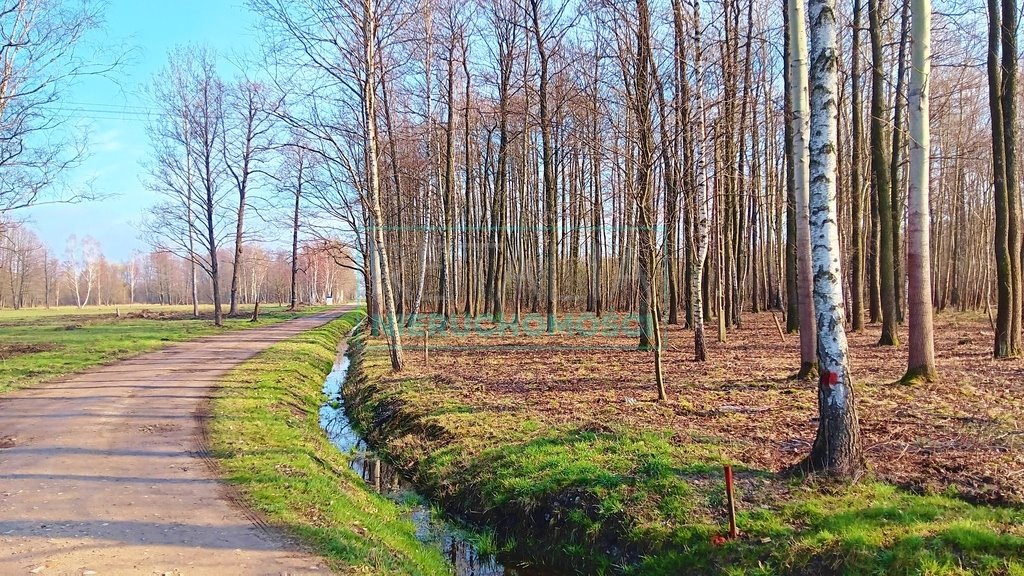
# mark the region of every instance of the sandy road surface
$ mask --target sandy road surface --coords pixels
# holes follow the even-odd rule
[[[327,574],[321,560],[269,528],[233,499],[233,491],[218,481],[207,457],[201,419],[203,407],[217,381],[236,365],[277,342],[320,325],[341,314],[340,310],[260,328],[229,333],[173,346],[55,382],[0,396],[0,575],[35,574],[103,575],[140,574],[148,575]]]

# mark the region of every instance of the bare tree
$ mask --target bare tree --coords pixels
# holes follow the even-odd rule
[[[59,105],[69,87],[80,78],[107,74],[118,66],[120,57],[93,53],[85,46],[88,36],[101,26],[103,4],[84,0],[4,0],[0,5],[0,214],[41,203],[84,200],[92,196],[90,190],[63,185],[62,179],[69,171],[80,164],[87,154],[86,141],[68,129],[68,117],[60,112]]]
[[[882,328],[879,345],[898,345],[898,335],[896,331],[897,315],[897,306],[894,269],[892,265],[898,249],[893,246],[893,225],[890,180],[891,175],[887,160],[884,131],[885,115],[884,93],[886,77],[882,38],[882,27],[881,0],[868,0],[869,26],[872,60],[872,81],[870,125],[870,136],[872,191],[876,203],[879,234],[878,253],[878,269],[882,318]]]
[[[385,229],[389,225],[384,208],[380,167],[382,146],[378,128],[380,110],[377,102],[387,49],[394,41],[396,32],[404,27],[402,19],[411,17],[397,4],[382,5],[376,0],[329,1],[315,0],[299,4],[281,0],[250,0],[249,4],[268,22],[268,31],[279,43],[272,57],[287,77],[276,79],[290,107],[281,117],[291,128],[314,144],[330,177],[338,178],[336,185],[353,189],[359,199],[358,209],[343,195],[344,206],[328,207],[350,227],[351,245],[361,245],[368,296],[371,300],[371,317],[381,318],[394,370],[401,370],[404,362],[389,257],[389,245]]]
[[[149,128],[153,151],[147,167],[150,173],[149,188],[161,195],[162,200],[152,208],[144,225],[150,243],[157,249],[175,253],[193,262],[205,271],[210,280],[216,325],[222,325],[221,298],[218,251],[226,237],[230,218],[225,218],[225,170],[223,164],[223,127],[224,85],[215,72],[215,57],[209,50],[197,48],[185,48],[172,51],[166,70],[153,83],[152,94],[160,110]]]
[[[296,310],[299,304],[298,287],[299,261],[299,247],[301,212],[307,188],[315,177],[317,157],[313,152],[309,150],[308,145],[300,140],[284,147],[282,151],[283,161],[279,176],[280,187],[286,196],[291,200],[290,204],[291,212],[289,222],[291,231],[290,282],[289,309]]]
[[[224,98],[224,113],[221,117],[223,137],[221,138],[223,163],[237,194],[237,207],[235,214],[234,251],[230,288],[229,315],[236,315],[238,311],[239,276],[245,232],[245,217],[255,177],[267,174],[263,166],[266,161],[267,153],[272,147],[272,134],[275,127],[274,119],[280,104],[280,98],[270,93],[269,86],[244,78],[226,88]]]
[[[551,65],[552,53],[565,30],[561,21],[568,4],[560,1],[554,7],[548,7],[540,0],[528,0],[528,18],[538,58],[539,76],[538,100],[542,148],[544,203],[544,238],[547,286],[546,291],[546,332],[551,333],[557,332],[558,294],[557,258],[558,252],[558,184],[556,178],[553,135],[553,109],[551,101],[550,87],[552,72]]]

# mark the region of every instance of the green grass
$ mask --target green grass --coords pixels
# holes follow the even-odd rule
[[[450,571],[440,552],[417,541],[414,527],[400,506],[368,490],[363,481],[349,468],[348,457],[333,448],[319,427],[318,410],[323,401],[322,384],[335,359],[338,342],[364,314],[356,311],[322,327],[275,345],[230,373],[212,406],[211,437],[214,451],[229,481],[237,485],[254,508],[264,514],[270,522],[298,535],[329,561],[332,568],[346,574],[448,575]]]
[[[973,505],[951,494],[918,495],[869,479],[851,487],[782,476],[727,461],[713,440],[689,440],[665,434],[635,432],[611,422],[588,429],[547,425],[539,418],[531,418],[528,406],[516,411],[491,411],[457,402],[442,380],[423,376],[391,376],[386,355],[377,342],[364,348],[357,341],[362,357],[345,395],[357,422],[390,457],[413,471],[422,491],[472,522],[492,527],[500,539],[514,539],[532,554],[581,573],[618,573],[654,575],[703,574],[820,574],[936,576],[975,574],[989,576],[1024,576],[1024,509]],[[730,463],[736,468],[740,505],[739,524],[743,534],[740,540],[715,546],[712,539],[727,532],[721,464]]]
[[[224,319],[224,328],[217,328],[212,321],[212,307],[204,308],[200,319],[191,318],[191,307],[135,306],[103,307],[0,310],[0,393],[85,370],[103,364],[160,348],[169,344],[223,331],[270,324],[324,310],[325,308],[307,308],[297,312],[288,312],[283,306],[261,306],[260,323],[250,323],[251,307],[242,316]],[[143,310],[165,315],[161,318],[148,319],[136,317]],[[122,317],[116,318],[115,307]]]

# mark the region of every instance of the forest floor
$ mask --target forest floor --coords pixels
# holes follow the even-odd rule
[[[261,306],[260,323],[249,322],[252,312],[251,306],[243,306],[239,316],[225,318],[223,329],[213,325],[213,309],[209,306],[200,307],[200,318],[193,318],[191,306],[161,306],[136,304],[131,306],[71,307],[0,310],[0,394],[16,388],[70,374],[160,348],[169,344],[229,330],[264,326],[323,311],[323,307],[310,307],[291,313],[283,306]]]
[[[693,333],[678,326],[668,326],[663,364],[670,403],[656,404],[652,354],[636,351],[635,322],[623,321],[626,335],[581,337],[576,334],[517,336],[458,334],[437,341],[430,349],[430,371],[443,376],[447,389],[469,404],[494,411],[522,410],[548,423],[578,425],[616,423],[637,430],[671,430],[687,442],[709,443],[719,447],[725,456],[765,470],[779,472],[807,454],[815,434],[817,410],[815,384],[790,379],[799,364],[798,335],[791,335],[783,342],[770,314],[745,314],[742,327],[729,331],[726,343],[717,343],[715,326],[708,326],[708,362],[693,362]],[[953,489],[972,500],[995,503],[1024,503],[1024,361],[992,359],[993,334],[987,320],[977,315],[947,313],[935,317],[935,347],[940,381],[917,385],[899,385],[907,363],[906,347],[877,347],[879,327],[870,325],[863,332],[849,334],[851,365],[865,450],[870,467],[881,479],[923,491]],[[906,326],[899,327],[901,340],[906,342]]]
[[[851,365],[869,473],[851,488],[779,474],[808,454],[816,429],[815,383],[789,379],[798,366],[798,337],[781,337],[770,314],[744,314],[742,327],[729,331],[726,343],[717,343],[713,325],[708,327],[708,362],[692,361],[692,332],[676,326],[667,327],[664,366],[669,402],[656,403],[651,353],[636,350],[636,321],[613,315],[596,329],[591,315],[565,321],[560,335],[544,335],[540,317],[528,316],[524,328],[458,324],[443,334],[432,316],[428,362],[423,361],[422,333],[405,335],[407,371],[390,374],[383,340],[369,338],[360,346],[363,371],[345,397],[368,433],[425,491],[471,521],[498,525],[498,531],[559,557],[593,560],[592,570],[620,567],[642,574],[749,573],[1024,574],[1024,366],[1024,362],[991,359],[992,331],[983,315],[939,314],[935,326],[939,382],[909,386],[896,383],[905,370],[906,348],[877,347],[878,326],[850,335]],[[726,462],[738,469],[741,542],[719,547],[723,527],[721,465]],[[539,519],[548,528],[532,533],[503,527]]]

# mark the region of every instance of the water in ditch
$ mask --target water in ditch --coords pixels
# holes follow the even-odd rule
[[[409,507],[411,520],[416,527],[416,536],[422,543],[439,548],[452,565],[456,576],[553,576],[550,571],[513,566],[513,562],[502,562],[499,558],[479,553],[473,543],[466,537],[466,533],[436,514],[428,505],[422,504],[425,500],[415,494],[414,489],[395,469],[377,457],[351,425],[344,409],[344,402],[341,392],[347,373],[350,361],[346,355],[340,354],[331,373],[326,378],[323,390],[328,401],[320,408],[319,423],[334,446],[343,453],[350,454],[350,466],[372,489],[399,503],[419,502]]]

